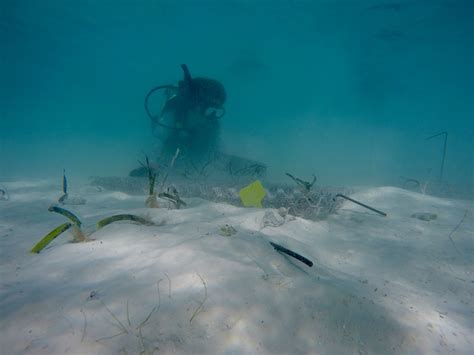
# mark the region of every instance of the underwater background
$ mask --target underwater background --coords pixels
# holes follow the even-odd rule
[[[153,156],[154,140],[143,102],[148,89],[161,84],[174,84],[183,77],[179,64],[186,63],[193,74],[219,79],[227,90],[226,114],[222,119],[222,145],[225,152],[260,161],[268,165],[268,178],[286,182],[285,172],[308,178],[314,173],[322,185],[378,185],[399,184],[401,177],[438,180],[443,148],[443,136],[426,140],[430,136],[446,130],[448,137],[443,180],[454,184],[469,185],[473,182],[474,84],[474,0],[388,1],[364,0],[326,1],[247,1],[75,0],[1,0],[0,5],[0,180],[61,177],[64,167],[72,179],[97,175],[126,176],[145,152]]]

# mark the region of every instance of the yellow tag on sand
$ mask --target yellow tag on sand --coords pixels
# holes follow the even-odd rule
[[[245,207],[255,207],[262,208],[262,201],[266,194],[265,190],[263,186],[259,180],[256,181],[245,187],[240,190],[239,194],[242,202]]]

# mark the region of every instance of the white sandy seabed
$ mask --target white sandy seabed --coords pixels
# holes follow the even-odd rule
[[[348,202],[335,214],[323,221],[314,222],[298,218],[279,227],[261,227],[265,209],[247,209],[195,199],[187,199],[188,206],[180,210],[144,208],[144,197],[86,187],[77,190],[88,200],[84,206],[65,206],[81,218],[86,230],[91,230],[100,218],[119,213],[134,213],[151,219],[157,226],[146,226],[122,222],[113,223],[91,235],[93,241],[72,244],[70,231],[61,235],[39,254],[28,253],[33,245],[50,230],[67,220],[62,216],[48,211],[48,206],[60,196],[52,182],[3,183],[10,193],[10,201],[0,201],[0,354],[67,354],[212,353],[413,354],[473,354],[473,255],[474,257],[472,202],[436,198],[390,187],[365,189],[351,196],[388,213],[385,218]],[[269,241],[280,244],[312,260],[315,266],[310,267],[273,249]],[[430,222],[410,217],[415,212],[430,212],[438,216]],[[238,232],[230,237],[219,235],[220,227],[231,224]]]

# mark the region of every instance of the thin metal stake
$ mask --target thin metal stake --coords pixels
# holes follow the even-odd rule
[[[444,165],[445,161],[446,151],[447,147],[447,143],[448,133],[445,131],[439,133],[426,138],[426,140],[429,140],[436,137],[443,135],[445,136],[444,140],[443,151],[442,160],[440,169],[439,180],[441,182],[443,178]]]
[[[375,212],[385,217],[387,216],[387,214],[381,211],[369,206],[362,203],[353,199],[342,194],[337,194],[334,199],[338,197],[341,197],[354,203],[366,208]]]

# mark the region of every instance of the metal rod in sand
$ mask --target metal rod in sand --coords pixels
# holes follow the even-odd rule
[[[439,176],[439,181],[441,182],[443,178],[443,175],[445,160],[447,145],[448,132],[444,131],[426,138],[426,140],[430,140],[431,139],[439,136],[444,135],[444,141],[442,158]]]
[[[341,197],[354,203],[368,209],[381,215],[385,217],[387,216],[387,214],[381,211],[367,205],[353,199],[349,197],[342,194],[337,194],[334,199],[338,197]]]

